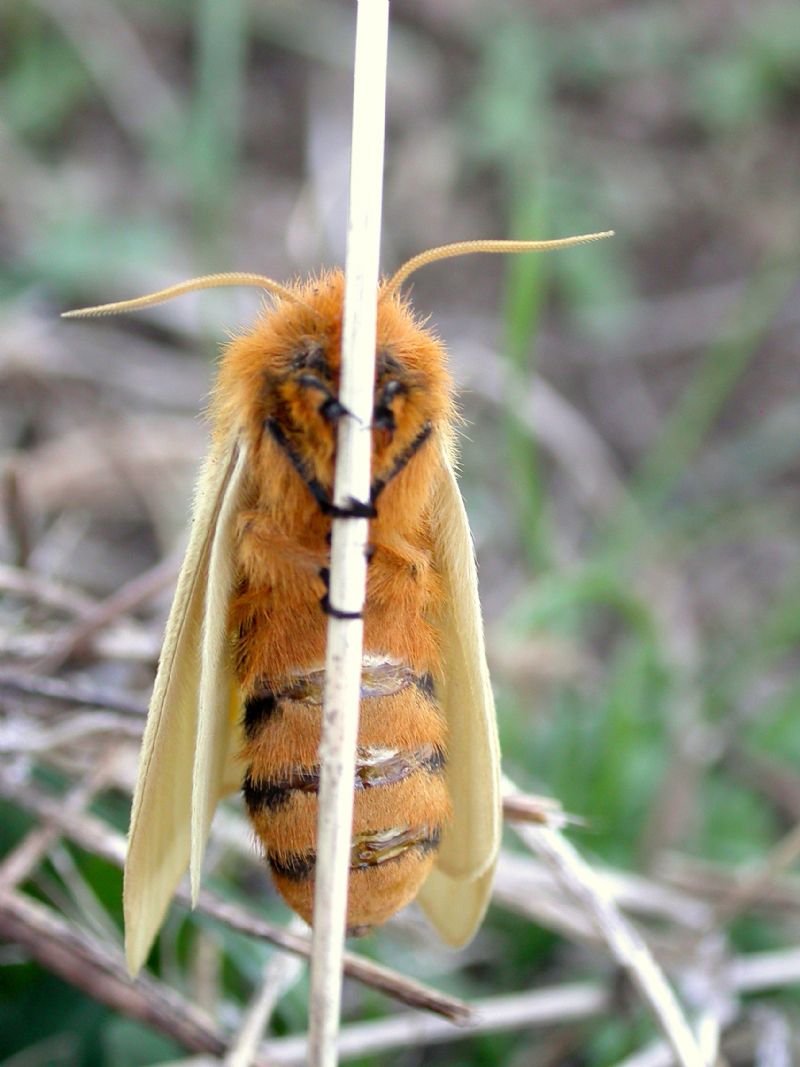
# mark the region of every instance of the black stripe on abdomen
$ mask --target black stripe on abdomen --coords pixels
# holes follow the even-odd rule
[[[292,881],[301,882],[313,877],[316,864],[316,852],[307,853],[290,853],[279,857],[274,854],[268,854],[267,859],[274,873]]]
[[[427,750],[412,753],[394,752],[382,760],[370,760],[369,749],[359,749],[354,782],[354,790],[377,788],[391,786],[408,778],[417,773],[442,774],[446,763],[446,756],[442,749],[430,745]],[[243,794],[249,811],[253,816],[263,810],[276,811],[284,809],[290,802],[292,794],[296,792],[317,794],[319,789],[319,768],[298,770],[278,778],[254,781],[249,771],[243,782]]]
[[[265,689],[250,696],[246,701],[244,707],[244,731],[247,741],[253,741],[258,735],[264,726],[278,711],[278,698],[273,691]]]
[[[376,836],[362,835],[352,844],[350,870],[364,870],[395,862],[414,852],[425,856],[440,847],[441,827],[410,830],[402,830],[380,835],[380,841],[376,844]],[[269,853],[267,859],[274,873],[295,882],[304,881],[314,876],[316,864],[316,851],[282,854]]]
[[[313,705],[322,705],[324,692],[324,669],[318,669],[292,675],[279,682],[263,683],[246,699],[244,711],[244,725],[248,740],[252,740],[261,725],[266,723],[281,710],[282,701],[298,702]],[[406,665],[390,661],[381,661],[373,663],[367,662],[361,669],[360,700],[384,696],[391,696],[412,685],[432,701],[436,701],[433,677],[430,673],[419,675]]]

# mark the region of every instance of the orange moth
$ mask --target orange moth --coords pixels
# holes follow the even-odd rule
[[[145,732],[133,802],[124,887],[126,954],[133,974],[143,965],[180,878],[189,866],[196,900],[203,850],[218,799],[239,788],[278,889],[290,906],[309,922],[312,915],[322,694],[336,423],[345,414],[338,399],[343,289],[343,273],[333,270],[288,287],[254,274],[211,275],[138,299],[68,314],[96,315],[127,311],[215,285],[254,285],[274,297],[251,330],[232,340],[223,354],[211,402],[212,442],[197,485],[189,542],[167,626]],[[454,472],[453,395],[442,342],[417,319],[401,288],[411,273],[427,263],[465,253],[542,251],[598,239],[597,234],[546,242],[476,241],[435,248],[412,259],[379,287],[368,572],[347,921],[353,934],[378,926],[415,897],[445,942],[456,947],[470,941],[487,907],[501,833],[499,751],[470,532]]]

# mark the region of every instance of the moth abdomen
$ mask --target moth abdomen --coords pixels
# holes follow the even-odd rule
[[[355,774],[348,927],[366,929],[383,921],[413,898],[433,863],[441,834],[451,810],[444,774],[446,762],[444,724],[429,676],[392,660],[366,656],[362,673],[361,714]],[[242,753],[249,767],[242,787],[251,822],[268,858],[275,884],[290,906],[310,922],[313,903],[319,782],[318,747],[320,734],[323,671],[312,670],[260,688],[245,701],[245,732],[248,740]]]

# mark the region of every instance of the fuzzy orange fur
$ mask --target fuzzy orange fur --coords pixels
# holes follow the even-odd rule
[[[414,686],[407,686],[396,694],[362,701],[358,739],[359,746],[370,748],[392,747],[402,750],[415,751],[429,744],[441,750],[445,750],[447,739],[445,722],[437,707]],[[242,748],[242,756],[248,765],[269,769],[263,778],[281,778],[293,769],[312,769],[318,762],[318,751],[321,726],[321,706],[286,700],[281,702],[279,714]]]
[[[427,826],[430,822],[441,823],[449,811],[449,801],[443,774],[434,775],[423,773],[388,786],[365,790],[357,790],[354,797],[353,835],[368,834],[378,828]],[[316,833],[317,799],[315,794],[294,791],[288,804],[279,810],[260,813],[252,817],[253,828],[267,852],[281,860],[314,851]]]
[[[338,396],[344,276],[337,270],[296,286],[296,300],[282,299],[259,319],[252,331],[231,342],[222,359],[212,406],[216,434],[225,435],[237,427],[246,440],[249,466],[236,540],[238,585],[230,610],[235,669],[244,701],[267,686],[278,693],[296,676],[319,669],[324,662],[327,619],[319,603],[326,589],[319,572],[328,565],[331,523],[307,484],[310,479],[328,495],[332,493],[336,426],[321,410],[322,399]],[[441,581],[434,565],[430,515],[434,485],[441,468],[441,441],[450,441],[453,407],[443,348],[399,296],[378,297],[376,399],[390,381],[390,424],[373,429],[372,479],[386,483],[377,500],[377,516],[370,523],[371,554],[364,622],[364,654],[406,665],[419,677],[441,674],[438,635],[433,622],[442,601]],[[320,706],[286,698],[241,751],[253,783],[274,781],[289,771],[315,768],[320,734]],[[420,824],[438,832],[451,810],[443,774],[419,769],[400,782],[355,792],[353,829],[368,834]],[[394,694],[362,700],[358,745],[414,752],[428,746],[446,750],[446,727],[434,699],[410,684]],[[434,860],[434,853],[412,848],[392,860],[350,873],[348,927],[375,926],[412,899]],[[317,817],[317,794],[293,790],[284,808],[255,812],[253,825],[267,852],[278,857],[313,852]],[[275,883],[291,907],[310,920],[313,879],[296,880],[275,872]],[[428,425],[432,434],[393,477],[397,465]],[[295,453],[295,462],[268,426],[277,425]],[[297,459],[303,464],[306,481],[297,470]]]
[[[387,921],[393,914],[412,901],[430,872],[435,860],[435,852],[421,853],[416,850],[410,850],[394,860],[375,867],[351,871],[349,879],[347,921],[348,929],[362,928],[361,932]],[[313,881],[296,881],[274,872],[273,877],[276,886],[286,901],[306,922],[311,923],[313,912]]]

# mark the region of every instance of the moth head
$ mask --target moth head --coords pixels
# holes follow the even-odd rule
[[[253,331],[235,341],[224,357],[220,378],[220,394],[235,391],[240,415],[244,409],[251,447],[269,449],[277,442],[297,469],[329,491],[331,487],[339,422],[350,415],[339,399],[344,283],[342,272],[336,270],[297,286],[295,300],[281,300],[261,317]],[[373,479],[385,477],[426,429],[447,422],[451,413],[451,385],[442,344],[415,316],[409,304],[396,294],[384,298],[379,292],[372,423]]]
[[[330,493],[338,422],[349,415],[338,400],[344,283],[342,271],[334,271],[300,284],[283,285],[261,275],[240,273],[203,276],[140,298],[66,313],[66,317],[105,315],[147,307],[191,291],[222,286],[255,286],[273,295],[275,307],[264,312],[253,329],[229,344],[221,365],[212,410],[218,433],[229,434],[232,428],[248,436],[252,459],[270,464],[277,441],[297,473]],[[425,265],[450,257],[476,253],[524,253],[564,248],[612,235],[611,231],[548,241],[469,241],[437,247],[413,257],[379,287],[378,306],[374,406],[372,416],[373,448],[372,481],[385,485],[395,472],[406,467],[417,442],[426,440],[426,427],[447,426],[451,412],[450,387],[442,345],[415,316],[401,289],[411,274]]]

